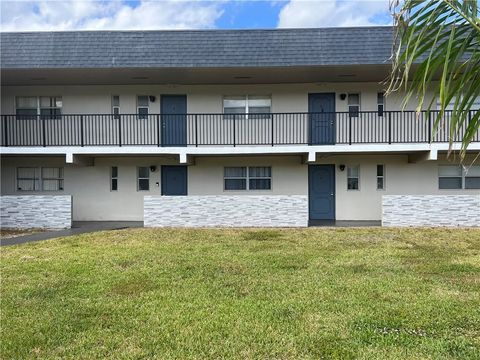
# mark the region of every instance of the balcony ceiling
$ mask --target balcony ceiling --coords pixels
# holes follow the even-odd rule
[[[176,84],[180,85],[197,84],[263,84],[296,83],[343,82],[379,82],[386,79],[392,66],[385,64],[383,65],[367,65],[287,67],[217,68],[176,68],[140,69],[136,68],[112,69],[3,69],[1,73],[1,80],[2,86],[12,85],[111,85],[148,84]]]

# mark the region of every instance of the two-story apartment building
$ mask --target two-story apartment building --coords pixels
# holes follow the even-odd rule
[[[49,32],[1,33],[1,168],[2,220],[4,224],[18,220],[19,213],[29,212],[25,219],[57,217],[55,209],[64,208],[66,198],[73,220],[144,220],[146,226],[304,226],[342,220],[383,220],[387,224],[427,224],[429,219],[435,224],[470,225],[480,222],[475,209],[480,206],[480,162],[474,159],[480,150],[480,133],[470,147],[465,167],[447,157],[449,133],[445,126],[432,133],[436,112],[416,114],[414,102],[402,111],[402,93],[385,96],[385,81],[391,68],[392,29],[387,27],[262,30]]]

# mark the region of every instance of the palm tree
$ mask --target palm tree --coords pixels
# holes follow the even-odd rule
[[[399,0],[392,0],[391,5],[395,23],[395,35],[393,53],[393,66],[387,93],[399,90],[405,91],[404,106],[415,96],[417,100],[417,112],[424,108],[431,112],[438,101],[439,112],[435,119],[433,129],[435,133],[439,126],[449,126],[450,151],[454,137],[460,134],[462,139],[461,156],[463,158],[468,147],[480,126],[480,110],[472,110],[475,103],[480,97],[480,26],[478,0],[406,0],[400,5]],[[433,100],[427,100],[426,94],[433,89],[434,93]],[[448,114],[449,121],[447,125],[446,116],[447,105],[452,111]]]

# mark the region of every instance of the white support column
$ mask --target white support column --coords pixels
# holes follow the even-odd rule
[[[186,153],[185,152],[181,152],[180,154],[179,152],[179,160],[180,164],[187,164],[188,162],[188,158]]]

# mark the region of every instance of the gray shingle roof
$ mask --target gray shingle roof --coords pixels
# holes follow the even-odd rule
[[[392,44],[392,27],[358,27],[354,28],[286,29],[266,30],[198,30],[176,31],[93,31],[57,32],[1,33],[1,67],[5,69],[50,68],[185,68],[201,67],[205,68],[311,66],[369,64],[385,64],[390,57]]]

